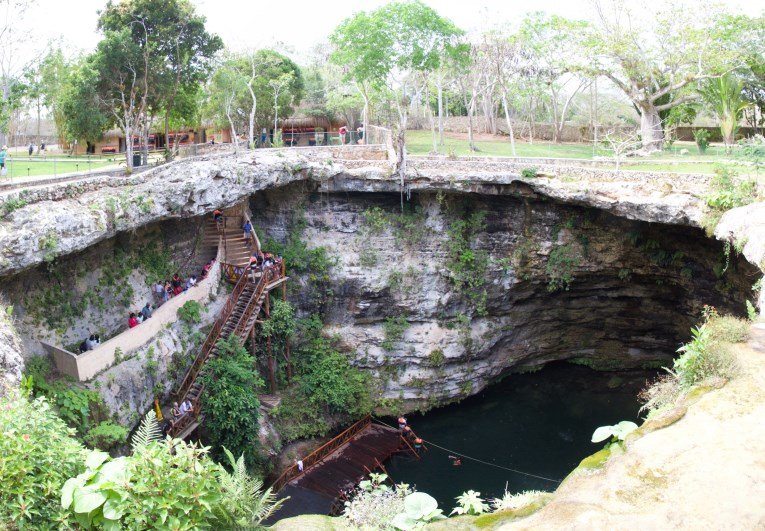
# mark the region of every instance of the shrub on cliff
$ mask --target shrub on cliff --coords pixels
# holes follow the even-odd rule
[[[83,468],[84,447],[74,438],[74,431],[55,415],[48,402],[43,398],[30,400],[16,392],[12,392],[0,399],[0,489],[0,529],[56,529],[69,527],[59,502],[59,492],[66,479],[81,472]]]

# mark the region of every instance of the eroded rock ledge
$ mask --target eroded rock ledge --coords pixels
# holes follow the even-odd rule
[[[132,177],[96,177],[71,183],[42,186],[0,194],[0,206],[6,214],[0,223],[0,276],[11,274],[59,256],[80,251],[116,234],[166,219],[198,216],[219,207],[232,205],[258,191],[281,187],[297,181],[319,182],[326,191],[399,191],[398,176],[392,175],[387,162],[377,160],[338,160],[335,152],[317,150],[306,152],[285,150],[281,152],[226,154],[179,161]],[[675,175],[660,176],[625,172],[621,174],[590,168],[543,166],[539,177],[521,178],[521,163],[483,164],[465,164],[426,160],[411,163],[405,191],[447,191],[499,195],[514,195],[528,190],[562,202],[598,208],[629,219],[670,224],[697,226],[700,218],[700,203],[697,194],[705,182],[702,176],[680,178]]]

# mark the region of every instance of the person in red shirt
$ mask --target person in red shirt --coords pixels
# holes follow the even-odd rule
[[[128,320],[128,324],[129,328],[133,328],[139,324],[135,313],[131,313]]]

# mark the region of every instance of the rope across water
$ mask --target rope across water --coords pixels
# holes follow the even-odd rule
[[[518,470],[513,468],[500,465],[469,456],[451,449],[439,445],[432,441],[423,438],[422,441],[447,453],[489,466],[504,470],[529,477],[531,477],[557,484],[561,484],[561,480],[558,480]],[[391,428],[396,429],[395,427],[388,424],[375,417],[374,418],[375,422]]]

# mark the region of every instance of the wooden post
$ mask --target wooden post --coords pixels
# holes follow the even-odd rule
[[[267,358],[269,378],[271,394],[276,394],[277,387],[276,383],[274,362],[271,337],[267,337]],[[270,318],[270,293],[266,292],[265,309],[266,318]]]

